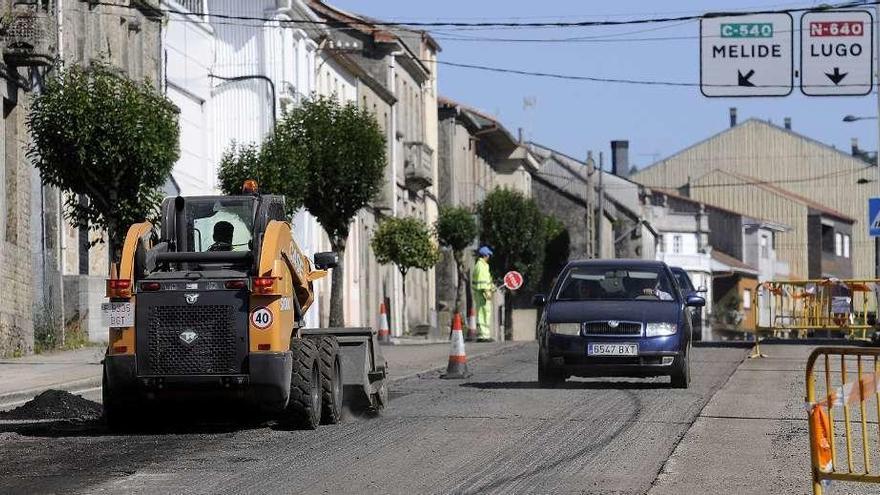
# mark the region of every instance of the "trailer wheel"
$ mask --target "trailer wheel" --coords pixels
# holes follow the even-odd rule
[[[322,400],[321,375],[319,361],[319,349],[311,339],[292,338],[290,346],[293,357],[293,364],[290,389],[290,397],[284,415],[284,422],[296,427],[304,429],[316,429],[320,422]]]
[[[317,344],[320,355],[320,364],[322,388],[322,424],[336,424],[341,420],[343,399],[343,387],[341,361],[339,355],[339,345],[336,336],[328,335],[310,336]]]

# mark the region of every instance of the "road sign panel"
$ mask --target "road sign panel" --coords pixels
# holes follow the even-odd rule
[[[801,63],[800,80],[801,90],[805,95],[812,96],[866,95],[871,92],[873,81],[873,18],[869,11],[842,10],[804,13],[801,18]]]
[[[793,72],[793,19],[788,13],[774,13],[737,16],[715,16],[710,14],[700,20],[700,80],[701,90],[704,95],[710,97],[785,96],[791,93],[794,85]]]
[[[503,279],[504,285],[507,289],[512,290],[518,290],[522,285],[524,280],[522,274],[517,271],[510,271],[505,274]]]
[[[880,197],[875,198],[870,198],[868,204],[869,235],[873,237],[880,237]]]

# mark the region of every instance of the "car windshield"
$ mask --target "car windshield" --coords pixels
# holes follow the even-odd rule
[[[556,294],[557,301],[631,300],[664,301],[675,301],[677,297],[670,279],[661,267],[645,267],[631,268],[591,265],[572,267],[565,275]]]
[[[247,251],[252,250],[250,244],[252,237],[255,204],[253,198],[200,198],[198,199],[188,199],[186,203],[186,216],[190,233],[190,241],[191,251],[197,252],[214,251]]]
[[[681,290],[682,294],[686,294],[690,293],[694,291],[693,285],[686,271],[682,270],[673,270],[673,274],[675,277]]]

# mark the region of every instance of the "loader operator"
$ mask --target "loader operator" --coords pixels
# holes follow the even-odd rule
[[[234,228],[232,224],[226,221],[219,221],[214,225],[213,234],[214,243],[208,248],[208,251],[232,251],[232,245]]]
[[[473,269],[471,278],[472,284],[473,298],[477,319],[477,342],[483,342],[491,341],[491,331],[492,293],[495,289],[488,262],[489,257],[493,254],[491,249],[487,246],[481,246],[478,251],[479,257],[476,262]]]

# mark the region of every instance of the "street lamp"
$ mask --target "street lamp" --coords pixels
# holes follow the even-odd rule
[[[862,120],[874,120],[878,118],[877,116],[862,116],[846,115],[842,120],[847,123]]]

